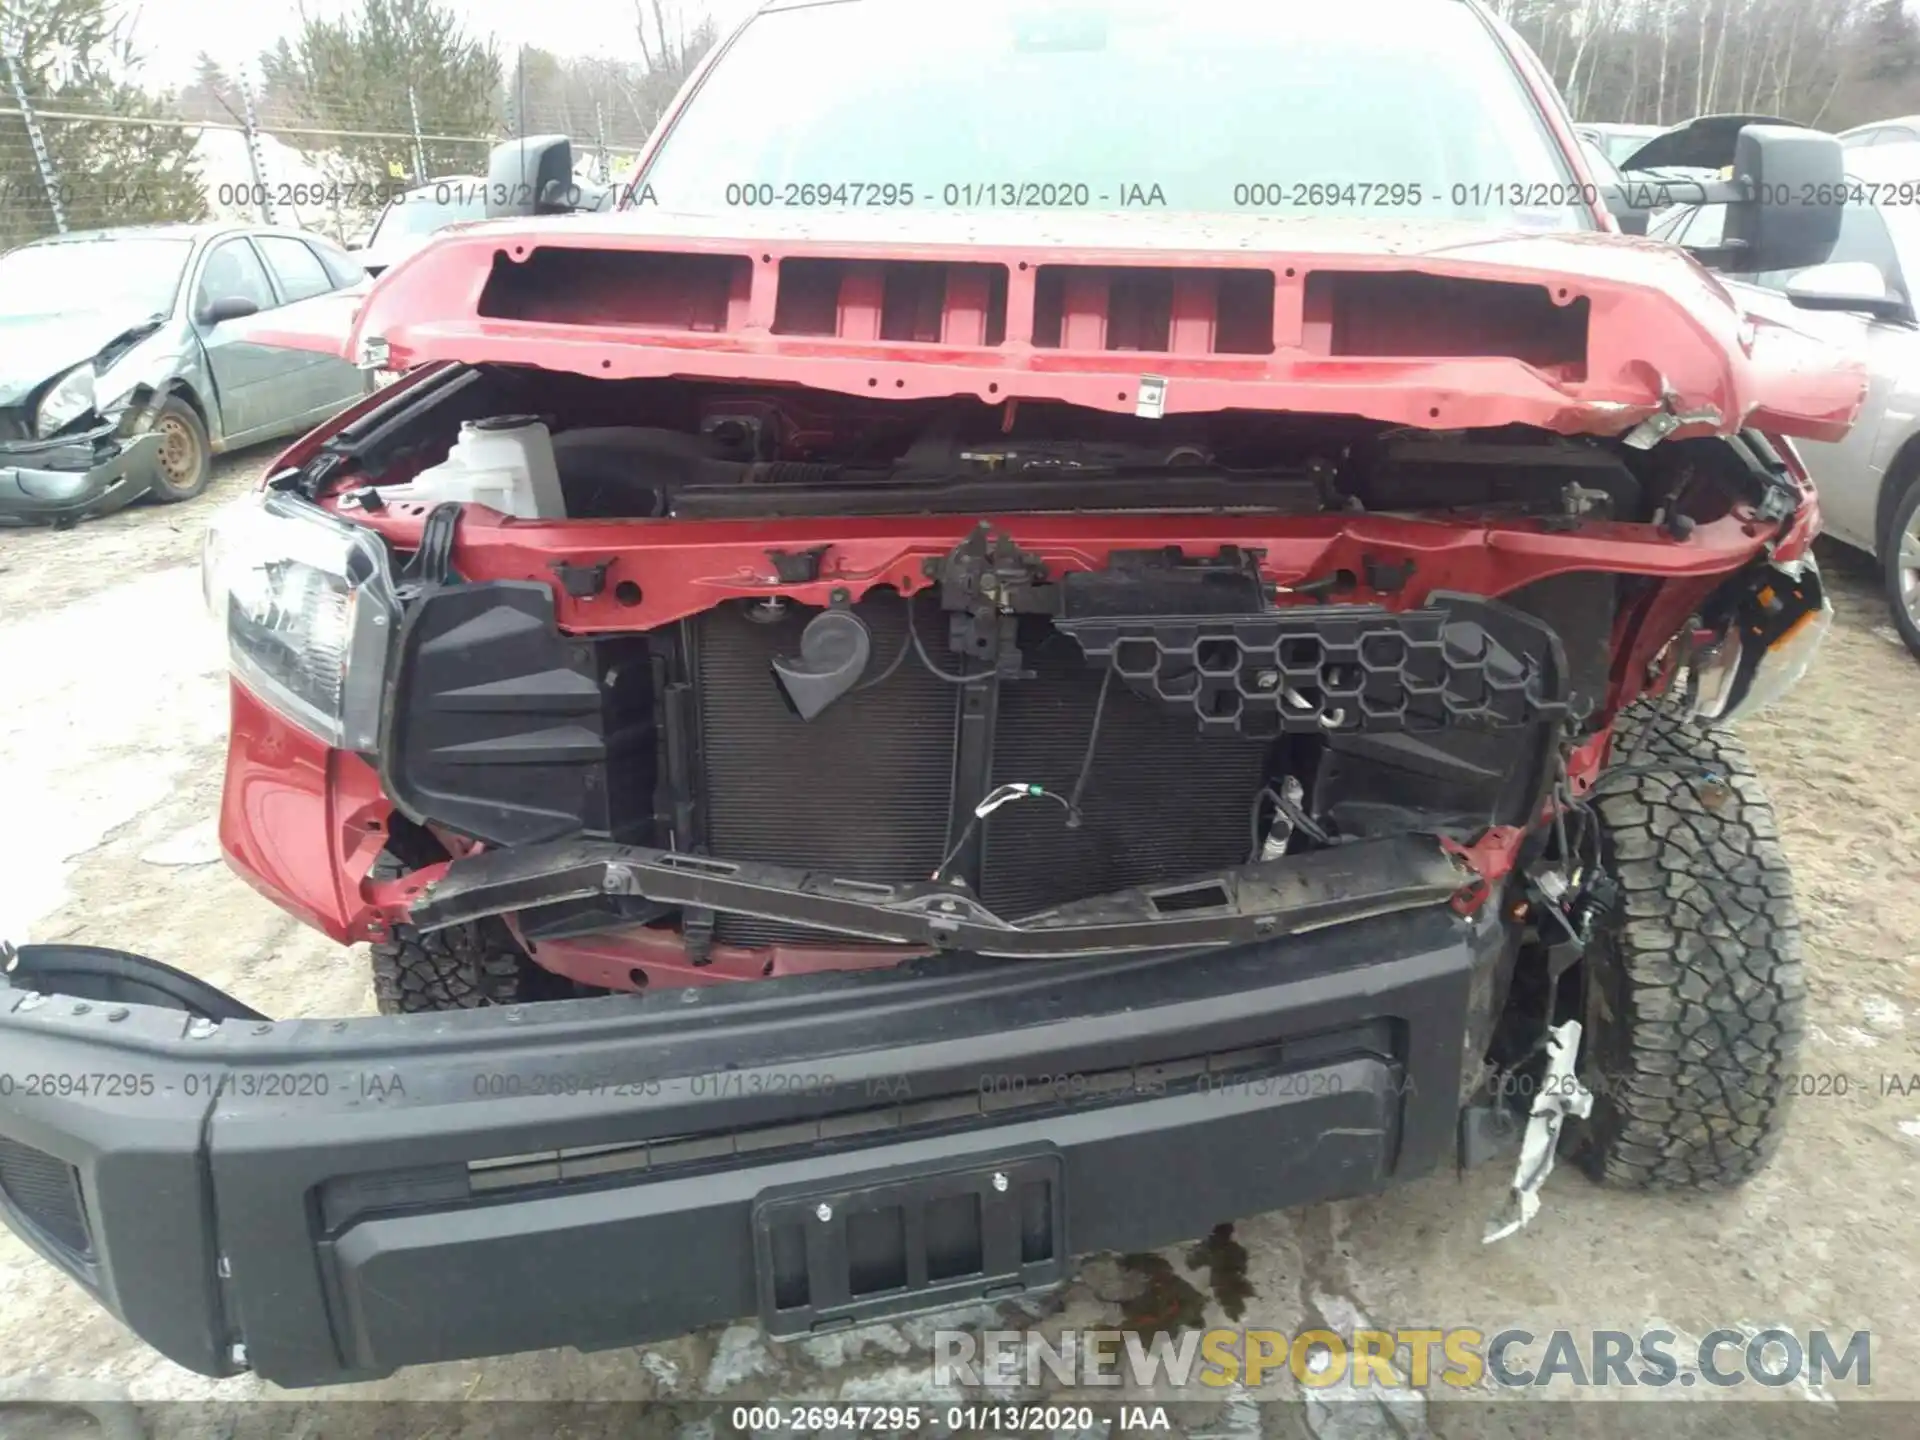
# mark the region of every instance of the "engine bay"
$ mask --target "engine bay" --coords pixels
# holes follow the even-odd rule
[[[1069,952],[1062,928],[1140,925],[1141,946],[1275,919],[1271,886],[1308,856],[1338,875],[1341,851],[1424,838],[1456,848],[1529,825],[1617,690],[1621,628],[1699,544],[1738,545],[1779,482],[1777,458],[1749,438],[1632,445],[1530,430],[1417,431],[1349,417],[1226,412],[1145,420],[1048,403],[882,400],[671,381],[606,381],[506,367],[447,367],[333,436],[299,470],[276,479],[385,534],[399,561],[402,613],[377,758],[382,784],[424,856],[455,860],[458,885],[432,878],[414,924],[503,916],[549,968],[619,988],[722,965],[762,974],[805,952],[828,964],[868,964],[965,941],[1009,954]],[[551,446],[550,513],[512,515],[420,491],[458,452],[512,433]]]
[[[447,455],[464,424],[520,415],[540,420],[550,432],[568,519],[790,518],[863,515],[1111,512],[1312,514],[1387,513],[1639,520],[1650,515],[1684,483],[1669,447],[1636,453],[1614,439],[1558,435],[1524,426],[1446,432],[1394,427],[1356,417],[1236,411],[1138,418],[1048,401],[890,400],[685,381],[605,381],[517,367],[482,366],[445,369],[405,423],[354,448],[361,485],[398,484]]]

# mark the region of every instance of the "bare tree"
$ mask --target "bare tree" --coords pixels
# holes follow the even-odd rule
[[[1671,124],[1714,110],[1748,110],[1839,128],[1891,114],[1920,111],[1920,25],[1899,0],[1833,0],[1817,5],[1804,0],[1502,0],[1497,10],[1530,43],[1581,119]]]
[[[1667,112],[1667,88],[1672,28],[1673,0],[1659,0],[1660,6],[1659,33],[1659,79],[1658,94],[1654,115],[1654,123],[1665,123]]]

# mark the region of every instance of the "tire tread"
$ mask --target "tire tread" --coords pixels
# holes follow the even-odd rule
[[[1800,922],[1772,808],[1740,741],[1727,728],[1675,723],[1672,710],[1643,702],[1623,714],[1616,729],[1616,763],[1672,765],[1601,789],[1595,804],[1622,898],[1617,926],[1597,952],[1595,1038],[1595,1111],[1585,1130],[1582,1163],[1604,1184],[1643,1189],[1720,1189],[1742,1184],[1765,1166],[1779,1144],[1789,1107],[1792,1074],[1802,1039],[1807,991]]]
[[[525,957],[504,925],[495,919],[422,934],[411,926],[394,925],[391,939],[370,945],[376,1001],[381,1014],[422,1013],[521,1003],[544,997],[546,974]],[[383,853],[371,869],[369,877],[380,881],[400,878],[414,868],[390,853]]]

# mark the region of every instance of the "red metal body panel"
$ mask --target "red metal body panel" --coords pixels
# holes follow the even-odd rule
[[[1745,426],[1833,441],[1849,429],[1864,395],[1865,369],[1804,332],[1746,316],[1722,284],[1683,252],[1662,242],[1614,234],[1516,234],[1474,226],[1190,215],[821,216],[809,221],[761,215],[751,234],[731,218],[632,213],[478,225],[449,232],[382,275],[365,298],[340,349],[355,356],[370,338],[384,340],[392,369],[441,360],[521,364],[608,378],[684,376],[809,386],[856,395],[1042,398],[1131,415],[1143,375],[1166,379],[1166,414],[1235,408],[1349,414],[1437,430],[1520,422],[1563,433],[1617,434],[1665,408],[1716,415],[1679,433],[1731,433]],[[1370,334],[1374,354],[1333,353],[1331,327],[1308,313],[1313,277],[1408,274],[1541,289],[1560,307],[1589,307],[1582,363],[1539,366],[1506,353],[1453,355],[1439,334],[1426,354],[1418,312],[1405,316],[1406,334]],[[1095,337],[1098,309],[1067,309],[1060,347],[1034,344],[1036,270],[1043,266],[1269,273],[1274,287],[1270,355],[1189,352],[1208,327],[1191,321],[1172,327],[1168,350],[1072,348]],[[480,313],[496,264],[512,267],[552,255],[739,257],[747,263],[744,293],[726,295],[713,313],[617,324],[558,306],[543,318],[504,318]],[[868,267],[904,261],[1007,266],[1005,340],[995,345],[877,339]],[[775,333],[783,261],[846,261],[836,334]],[[291,316],[283,333],[264,329],[257,338],[311,350],[318,326]],[[974,333],[972,297],[951,295],[942,334]]]
[[[362,893],[362,885],[383,844],[391,803],[382,793],[376,772],[356,754],[337,750],[279,714],[235,680],[231,682],[230,738],[219,825],[220,845],[231,868],[274,903],[343,944],[384,935],[385,926]]]
[[[857,598],[878,584],[910,592],[928,586],[920,561],[947,555],[977,523],[966,517],[858,517],[781,521],[521,521],[474,506],[457,530],[453,558],[458,572],[475,580],[537,580],[553,586],[560,626],[574,632],[645,630],[697,613],[730,598],[779,594],[806,605],[826,606],[837,589]],[[1346,598],[1403,608],[1420,603],[1432,589],[1456,589],[1495,596],[1546,576],[1591,569],[1714,582],[1759,553],[1775,527],[1738,510],[1678,541],[1652,525],[1594,521],[1572,534],[1549,531],[1530,521],[1445,523],[1381,515],[1319,515],[1298,517],[1110,514],[1006,516],[988,522],[1043,559],[1054,573],[1105,567],[1111,551],[1180,545],[1190,553],[1217,553],[1221,544],[1264,550],[1263,575],[1283,587],[1347,570],[1359,578],[1367,558],[1391,565],[1413,560],[1411,582],[1389,595],[1371,592],[1359,581]],[[426,507],[408,501],[375,514],[345,511],[405,549],[417,545]],[[769,549],[805,550],[824,545],[817,582],[781,584],[769,558]],[[609,562],[605,588],[591,598],[570,597],[558,583],[552,566]],[[640,588],[637,601],[620,589],[628,580]]]

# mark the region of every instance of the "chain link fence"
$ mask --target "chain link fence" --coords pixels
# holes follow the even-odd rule
[[[111,113],[99,104],[36,90],[11,57],[0,56],[0,250],[56,233],[178,220],[247,219],[311,229],[345,244],[364,237],[388,199],[437,180],[485,175],[490,149],[517,134],[565,133],[573,138],[581,180],[614,179],[632,164],[658,114],[659,103],[608,85],[604,93],[530,94],[510,56],[502,95],[493,99],[498,121],[483,132],[442,129],[433,124],[431,99],[411,93],[370,96],[364,104],[319,109],[308,102],[297,113],[238,82],[200,84],[155,99],[141,114]],[[368,124],[368,115],[407,117],[400,126]]]

